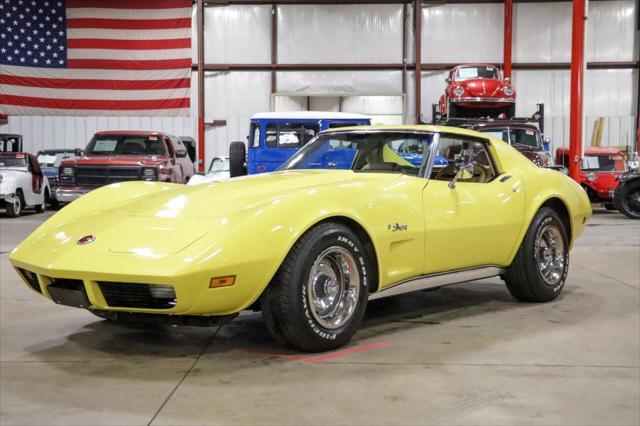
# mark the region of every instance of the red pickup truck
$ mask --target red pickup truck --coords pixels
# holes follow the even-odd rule
[[[132,181],[136,180],[186,183],[195,172],[186,147],[178,137],[159,132],[143,131],[105,131],[96,133],[87,146],[82,157],[62,162],[59,168],[59,186],[55,194],[59,202],[71,202],[87,192],[104,185],[125,181]]]
[[[613,147],[586,147],[584,151],[579,183],[584,187],[592,203],[593,202],[604,202],[609,209],[611,201],[613,197],[613,193],[619,184],[618,177],[626,170],[626,165],[625,152]],[[561,147],[556,150],[556,163],[569,167],[569,147]]]

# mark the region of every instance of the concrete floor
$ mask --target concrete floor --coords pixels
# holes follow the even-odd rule
[[[7,253],[46,217],[34,214],[18,219],[0,218],[0,282],[0,425],[128,425],[275,424],[298,425],[343,424],[372,425],[394,424],[511,425],[636,425],[640,424],[640,222],[628,220],[619,214],[599,210],[573,251],[569,279],[561,299],[541,305],[515,303],[499,279],[464,284],[371,303],[362,329],[346,350],[318,357],[292,353],[271,342],[258,314],[247,314],[220,328],[175,328],[139,329],[109,324],[82,310],[58,306],[29,292],[9,266]]]

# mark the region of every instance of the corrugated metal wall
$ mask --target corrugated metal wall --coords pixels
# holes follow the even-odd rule
[[[282,63],[366,63],[402,61],[402,5],[278,5],[278,60]],[[430,5],[423,8],[422,58],[424,62],[502,62],[503,5],[494,3],[480,4],[446,4]],[[270,110],[270,74],[266,72],[206,72],[206,121],[225,118],[227,126],[206,129],[207,162],[214,155],[225,154],[231,140],[244,140],[247,134],[249,117],[256,112]],[[271,6],[223,5],[205,8],[206,63],[270,63]],[[108,118],[102,117],[72,118],[10,117],[9,125],[0,127],[0,131],[23,133],[27,149],[34,151],[42,147],[65,146],[83,146],[95,130],[145,128],[192,136],[196,134],[195,120],[191,118]],[[626,144],[634,139],[638,70],[587,70],[585,84],[586,142],[590,141],[593,119],[607,117],[602,143],[613,145]],[[514,62],[566,62],[570,60],[571,2],[538,3],[528,2],[514,4]],[[587,58],[592,61],[632,61],[638,59],[637,9],[635,0],[590,1],[587,41]],[[515,70],[512,77],[518,93],[517,115],[530,115],[538,102],[546,103],[546,132],[557,146],[568,144],[568,120],[570,76],[567,70],[541,71]],[[315,72],[277,72],[277,92],[311,92],[397,95],[402,93],[402,71],[319,71]],[[431,104],[437,101],[444,89],[445,72],[424,72],[422,76],[422,111],[425,122],[431,118]],[[411,121],[415,109],[413,91],[414,72],[407,71],[406,115]],[[408,62],[413,61],[412,9],[409,12]],[[192,89],[192,106],[197,105],[197,90]],[[194,28],[194,63],[196,57]]]

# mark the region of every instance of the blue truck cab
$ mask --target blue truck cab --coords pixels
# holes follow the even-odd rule
[[[339,112],[297,111],[293,112],[267,112],[255,114],[251,119],[247,148],[243,142],[232,142],[230,146],[230,173],[232,177],[248,174],[256,174],[274,171],[300,148],[312,139],[320,131],[333,128],[363,125],[371,125],[371,118],[365,115]],[[335,158],[328,159],[326,164],[319,164],[318,168],[348,168],[351,164],[351,157],[345,152],[343,156],[337,153]]]

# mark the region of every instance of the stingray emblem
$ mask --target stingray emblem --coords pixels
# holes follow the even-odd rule
[[[87,235],[77,240],[77,244],[80,245],[84,245],[89,244],[95,241],[96,240],[95,236],[91,235]]]

